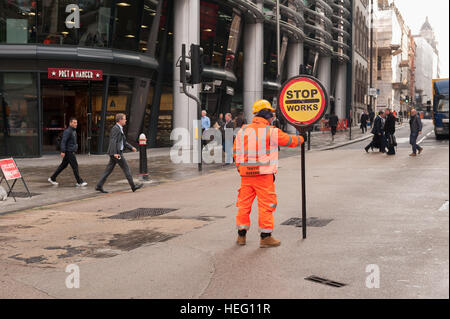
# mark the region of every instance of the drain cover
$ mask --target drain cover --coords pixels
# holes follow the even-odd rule
[[[310,276],[304,279],[307,280],[323,284],[330,286],[339,288],[340,287],[346,286],[346,284],[330,280],[316,276]]]
[[[309,227],[323,227],[329,224],[334,219],[320,219],[316,217],[311,217],[306,219],[306,225]],[[298,227],[302,227],[302,218],[291,218],[280,224],[283,225],[292,225]]]
[[[29,197],[28,193],[26,192],[13,192],[8,196],[12,197],[23,198]],[[31,193],[30,192],[31,196],[36,196],[42,194],[40,193]]]
[[[176,210],[178,209],[164,208],[139,208],[132,210],[119,213],[119,214],[108,217],[108,218],[113,219],[137,219],[145,217],[152,217],[162,215]]]

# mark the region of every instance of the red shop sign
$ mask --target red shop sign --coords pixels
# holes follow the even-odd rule
[[[103,80],[103,75],[102,70],[84,69],[57,68],[48,68],[48,79],[58,79],[81,80],[86,80],[99,81]]]
[[[16,179],[21,178],[21,175],[13,159],[9,158],[10,159],[6,159],[0,160],[0,167],[6,180],[12,180]]]

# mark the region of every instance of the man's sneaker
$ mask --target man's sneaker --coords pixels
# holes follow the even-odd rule
[[[408,155],[410,156],[417,156],[416,153],[412,153],[410,154]]]
[[[421,154],[423,150],[422,146],[421,148],[418,149],[418,154]]]
[[[50,178],[48,178],[48,181],[53,185],[57,186],[59,184],[55,181],[54,181]]]
[[[260,244],[260,248],[267,248],[280,246],[281,242],[281,241],[274,239],[273,236],[269,236],[262,239],[261,237]]]
[[[79,187],[83,187],[87,186],[87,182],[83,182],[81,183],[77,183],[76,186]]]
[[[246,243],[246,236],[242,236],[238,235],[236,243],[239,245],[245,245]]]

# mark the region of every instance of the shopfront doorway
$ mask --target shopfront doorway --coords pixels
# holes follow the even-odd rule
[[[54,79],[48,79],[46,74],[41,74],[41,81],[42,113],[42,153],[58,153],[57,144],[58,138],[68,126],[70,117],[74,117],[78,120],[77,137],[79,146],[78,153],[96,153],[98,149],[98,136],[100,128],[100,124],[102,104],[103,81],[58,80]]]

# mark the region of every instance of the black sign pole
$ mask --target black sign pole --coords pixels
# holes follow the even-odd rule
[[[305,163],[305,143],[301,143],[301,170],[302,198],[302,235],[303,239],[306,239],[306,226],[307,228],[306,221],[307,217],[306,216],[306,179],[305,174],[306,176]],[[300,132],[304,139],[305,139],[306,135],[305,132],[306,128],[302,128],[301,127]]]

